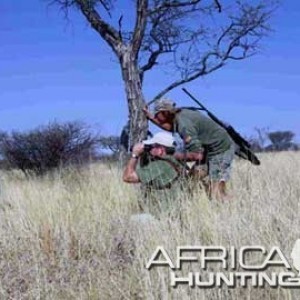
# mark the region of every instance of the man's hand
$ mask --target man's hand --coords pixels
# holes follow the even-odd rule
[[[139,143],[135,144],[132,150],[132,153],[136,155],[136,156],[140,156],[144,151],[144,144],[142,143]]]
[[[144,113],[147,118],[147,119],[152,120],[154,117],[151,113],[148,107],[149,106],[146,106],[142,109]]]

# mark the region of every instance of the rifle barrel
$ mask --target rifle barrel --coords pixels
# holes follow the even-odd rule
[[[181,89],[193,100],[199,105],[201,109],[205,110],[207,113],[208,111],[194,96],[189,92],[184,88]]]
[[[193,100],[199,105],[202,110],[206,111],[206,112],[211,119],[226,130],[233,140],[238,144],[243,143],[249,148],[251,147],[251,146],[248,141],[245,140],[232,126],[224,124],[221,120],[220,120],[212,113],[205,107],[189,92],[184,88],[181,89]]]

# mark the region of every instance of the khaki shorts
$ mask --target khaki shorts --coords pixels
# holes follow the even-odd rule
[[[231,169],[235,153],[235,148],[234,143],[228,150],[222,153],[215,155],[212,157],[208,159],[208,171],[210,180],[215,181],[228,181],[230,177]]]

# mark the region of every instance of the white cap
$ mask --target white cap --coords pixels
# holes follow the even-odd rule
[[[175,141],[173,137],[170,133],[164,132],[159,132],[155,134],[153,134],[155,135],[151,138],[142,142],[146,145],[150,145],[157,144],[170,148],[175,148]]]

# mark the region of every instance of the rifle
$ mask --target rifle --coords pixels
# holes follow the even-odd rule
[[[198,104],[199,108],[195,108],[198,110],[201,110],[206,112],[209,117],[216,123],[220,126],[225,129],[234,142],[238,147],[235,151],[235,154],[240,157],[244,159],[249,160],[252,164],[256,165],[260,165],[260,162],[256,155],[252,152],[250,143],[243,138],[231,125],[227,125],[220,120],[212,113],[205,107],[190,93],[184,88],[182,88],[182,89],[192,100]]]

